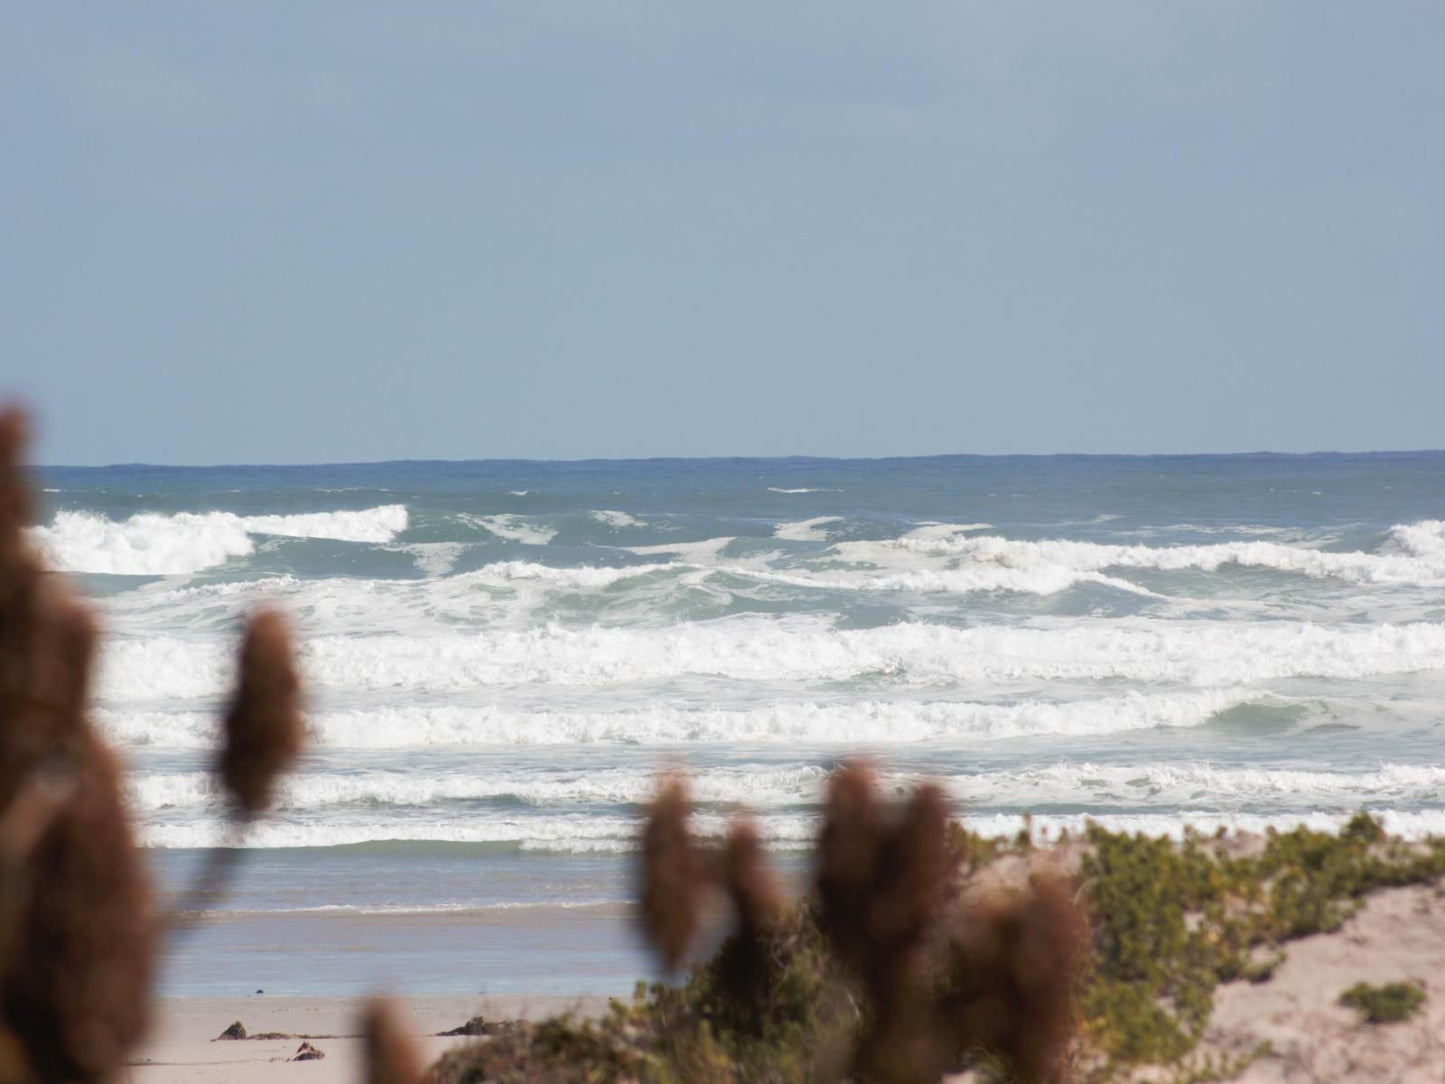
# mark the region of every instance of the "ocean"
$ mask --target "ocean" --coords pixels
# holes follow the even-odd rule
[[[95,720],[130,765],[129,803],[163,889],[175,892],[205,846],[222,839],[222,799],[208,771],[242,615],[266,602],[294,617],[308,693],[310,749],[270,818],[252,828],[236,888],[205,927],[176,944],[163,992],[336,994],[384,985],[417,992],[620,993],[650,972],[627,922],[638,817],[660,770],[680,766],[691,774],[703,833],[720,834],[732,813],[750,811],[783,867],[802,878],[828,770],[849,755],[872,756],[890,787],[924,777],[941,782],[968,823],[989,833],[1075,829],[1091,818],[1110,827],[1177,835],[1183,827],[1332,826],[1364,807],[1407,836],[1445,829],[1445,452],[1305,455],[414,462],[324,466],[43,468],[38,542],[97,604],[106,634],[95,687]]]

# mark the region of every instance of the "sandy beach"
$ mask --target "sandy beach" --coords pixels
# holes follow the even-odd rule
[[[1286,943],[1284,960],[1265,983],[1233,982],[1216,990],[1213,1022],[1199,1053],[1232,1060],[1247,1059],[1266,1042],[1269,1048],[1229,1079],[1256,1084],[1445,1080],[1440,1034],[1445,1034],[1445,1000],[1439,1000],[1438,976],[1445,973],[1445,888],[1435,885],[1382,890],[1369,896],[1362,909],[1338,930]],[[261,996],[164,998],[157,1001],[155,1030],[133,1060],[127,1080],[136,1084],[177,1084],[182,1081],[245,1084],[261,1081],[341,1082],[362,1080],[362,1046],[357,1022],[363,998]],[[471,1040],[437,1035],[479,1015],[488,1020],[534,1019],[569,1011],[590,1015],[606,1010],[607,997],[420,995],[396,999],[428,1065],[452,1045]],[[1376,985],[1407,980],[1423,984],[1428,999],[1417,1017],[1395,1024],[1369,1025],[1356,1012],[1339,1004],[1339,994],[1359,981]],[[281,1032],[290,1038],[217,1041],[217,1037],[236,1020],[252,1034]],[[290,1062],[304,1040],[323,1051],[322,1060]]]
[[[163,960],[162,996],[156,998],[153,1032],[132,1059],[128,1080],[141,1084],[177,1082],[356,1081],[363,1078],[360,1014],[369,995],[391,995],[426,1064],[466,1037],[437,1036],[478,1016],[489,1021],[541,1018],[571,1011],[590,1015],[604,1010],[611,994],[626,996],[648,967],[623,905],[570,908],[532,907],[393,914],[358,914],[348,911],[281,913],[216,911],[172,942]],[[238,1020],[250,1036],[284,1033],[285,1039],[217,1040],[221,1033]],[[325,1057],[292,1062],[302,1042],[311,1042]],[[587,992],[561,995],[560,981]]]
[[[1287,943],[1285,960],[1265,983],[1231,982],[1216,991],[1212,1025],[1202,1049],[1239,1057],[1268,1042],[1269,1053],[1257,1059],[1237,1079],[1255,1084],[1303,1084],[1307,1082],[1437,1082],[1445,1079],[1445,993],[1439,976],[1445,975],[1445,886],[1439,884],[1389,889],[1371,894],[1363,908],[1337,931]],[[1374,986],[1409,981],[1423,986],[1427,998],[1416,1016],[1396,1023],[1374,1025],[1362,1022],[1360,1012],[1339,1003],[1340,994],[1360,981]]]
[[[210,1084],[252,1084],[259,1081],[305,1081],[315,1084],[363,1080],[362,1044],[358,1024],[362,998],[289,998],[260,996],[233,998],[163,998],[156,1003],[156,1027],[133,1061],[126,1080],[138,1084],[169,1084],[182,1081],[201,1081]],[[596,1013],[606,1008],[606,997],[574,998],[540,995],[533,997],[418,996],[396,1000],[427,1064],[450,1046],[469,1040],[461,1037],[438,1037],[435,1033],[460,1026],[475,1015],[490,1020],[544,1017],[563,1012]],[[294,1037],[283,1039],[216,1040],[236,1020],[251,1034],[280,1032]],[[325,1054],[320,1060],[290,1062],[304,1040]]]

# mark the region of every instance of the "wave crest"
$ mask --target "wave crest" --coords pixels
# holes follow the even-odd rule
[[[244,516],[229,512],[184,513],[140,513],[119,521],[90,512],[60,511],[49,526],[35,527],[33,533],[51,566],[61,571],[121,575],[177,575],[194,573],[255,552],[252,535],[263,534],[302,538],[323,538],[374,544],[390,542],[408,526],[407,508],[398,504],[362,510],[280,515]]]

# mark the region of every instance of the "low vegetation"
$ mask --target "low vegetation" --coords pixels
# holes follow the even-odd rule
[[[1339,999],[1341,1004],[1357,1009],[1361,1012],[1366,1023],[1373,1024],[1393,1023],[1407,1019],[1416,1014],[1426,1000],[1425,991],[1418,984],[1411,982],[1399,982],[1376,986],[1360,982],[1344,992]]]
[[[1103,1079],[1122,1066],[1141,1062],[1176,1065],[1187,1062],[1209,1021],[1214,988],[1223,981],[1264,979],[1281,958],[1281,945],[1292,939],[1337,929],[1375,888],[1433,881],[1445,873],[1445,839],[1413,844],[1389,838],[1367,813],[1359,813],[1337,835],[1300,828],[1287,832],[1270,831],[1254,849],[1237,839],[1188,835],[1181,845],[1090,829],[1080,866],[1095,921],[1093,973],[1081,1000],[1085,1035],[1100,1059]]]
[[[788,906],[760,949],[737,935],[678,985],[645,987],[598,1022],[565,1017],[517,1029],[504,1044],[480,1044],[451,1052],[431,1070],[434,1084],[521,1080],[776,1081],[937,1079],[939,1071],[974,1068],[983,1079],[999,1082],[1064,1078],[1100,1084],[1151,1071],[1175,1082],[1227,1079],[1244,1063],[1211,1061],[1198,1052],[1219,983],[1266,980],[1291,939],[1338,928],[1373,889],[1435,880],[1445,873],[1445,839],[1412,844],[1387,837],[1376,820],[1361,812],[1337,834],[1298,829],[1257,838],[1189,833],[1180,843],[1092,828],[1081,836],[1036,848],[1029,837],[986,840],[955,822],[946,827],[946,876],[917,989],[910,996],[915,1018],[931,1022],[933,1045],[890,1035],[904,1053],[897,1064],[868,1044],[882,1035],[888,1012],[823,929],[818,893]],[[1087,951],[1073,963],[1059,932],[1080,915],[1063,906],[1047,912],[1050,929],[1023,921],[1019,901],[1037,897],[1040,884],[1056,884],[1060,869],[1088,915]],[[1052,990],[1074,994],[1069,1004],[1001,1003],[1016,982],[989,963],[1034,951],[1051,952]],[[1365,1015],[1417,1008],[1423,992],[1392,987],[1360,992]],[[992,957],[977,944],[984,900],[1012,900],[1005,930],[991,927]],[[743,951],[767,962],[749,994],[739,997],[728,960]],[[1051,1037],[1056,1055],[1042,1064],[1019,1063],[1018,1051],[1047,1046]]]

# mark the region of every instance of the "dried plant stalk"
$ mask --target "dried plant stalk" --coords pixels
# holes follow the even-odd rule
[[[864,970],[869,944],[866,907],[858,905],[870,895],[883,839],[882,817],[876,798],[875,778],[870,766],[863,762],[849,762],[834,773],[829,782],[823,826],[818,846],[816,883],[818,893],[820,926],[842,962],[858,971]]]
[[[224,743],[216,768],[242,819],[250,820],[270,806],[276,779],[299,755],[304,734],[300,711],[300,685],[292,660],[291,637],[286,619],[276,610],[261,610],[250,619],[242,645],[237,689],[224,719]]]
[[[820,845],[817,881],[821,925],[841,961],[858,975],[873,1010],[872,1026],[863,1037],[856,1055],[855,1072],[863,1078],[893,1081],[936,1080],[945,1058],[932,1023],[932,1007],[923,981],[922,952],[926,934],[938,919],[948,867],[946,840],[948,809],[941,790],[932,786],[919,787],[900,813],[878,802],[873,771],[865,764],[854,762],[837,771],[830,784]]]
[[[732,823],[722,856],[722,874],[723,886],[733,904],[740,934],[763,935],[774,926],[782,907],[782,896],[775,876],[767,864],[755,825],[748,818],[738,818]]]
[[[648,811],[641,840],[640,891],[640,921],[644,934],[657,951],[664,967],[670,971],[677,968],[690,945],[698,923],[701,890],[706,880],[706,865],[692,840],[688,824],[690,803],[685,783],[676,775],[665,778]]]
[[[30,900],[30,860],[36,846],[65,804],[74,795],[75,781],[71,774],[58,771],[33,773],[0,814],[0,968],[11,958],[18,929]],[[0,1073],[0,1081],[7,1078]]]
[[[148,1025],[156,930],[150,916],[150,893],[121,804],[118,766],[98,742],[78,758],[76,796],[60,809],[50,830],[41,838],[30,865],[30,902],[4,982],[4,1020],[25,1046],[40,1078],[45,1080],[100,1081],[110,1079]]]
[[[852,763],[836,772],[830,784],[819,850],[817,881],[822,926],[841,959],[856,970],[876,992],[892,984],[899,960],[917,946],[938,908],[947,870],[946,833],[948,811],[945,799],[936,786],[919,787],[899,816],[878,802],[873,772],[866,764]]]
[[[241,854],[239,847],[247,825],[271,805],[276,779],[295,762],[302,746],[304,728],[300,710],[300,683],[294,667],[289,626],[284,616],[275,610],[261,610],[249,620],[239,652],[237,686],[223,721],[224,740],[215,768],[231,800],[232,818],[227,843],[212,848],[192,885],[175,904],[165,920],[168,927],[178,931],[192,927],[200,914],[223,896]]]
[[[0,1023],[24,1052],[31,1073],[42,1080],[90,1082],[112,1079],[148,1023],[155,938],[149,915],[149,886],[124,813],[117,763],[91,727],[84,713],[96,634],[89,612],[57,582],[44,580],[41,564],[24,535],[31,511],[20,460],[26,434],[24,416],[12,408],[0,414],[0,803],[12,865],[10,912],[0,964]]]
[[[767,865],[755,826],[747,818],[737,818],[732,825],[720,859],[721,883],[733,906],[736,920],[736,930],[720,949],[716,962],[716,972],[721,990],[740,1012],[737,1017],[756,1032],[764,1022],[754,1017],[765,1007],[767,989],[774,970],[770,956],[772,939],[782,913],[782,896],[773,872]]]
[[[52,699],[58,691],[54,675],[54,622],[45,622],[46,600],[41,563],[24,534],[31,516],[29,496],[20,459],[27,432],[25,418],[16,408],[0,411],[0,808],[7,807],[39,761],[55,743],[53,706],[35,718],[42,690]]]
[[[370,1084],[417,1084],[421,1079],[421,1062],[414,1043],[400,1023],[395,1006],[387,999],[375,998],[367,1003],[363,1015],[363,1029],[366,1053],[366,1081]]]
[[[1088,923],[1083,908],[1075,901],[1073,879],[1059,872],[1045,869],[1029,875],[1026,884],[996,887],[966,905],[950,948],[957,987],[942,1013],[954,1050],[987,1049],[1003,1055],[1020,1081],[1044,1083],[1060,1079],[1077,1022],[1074,997],[1088,942]]]

